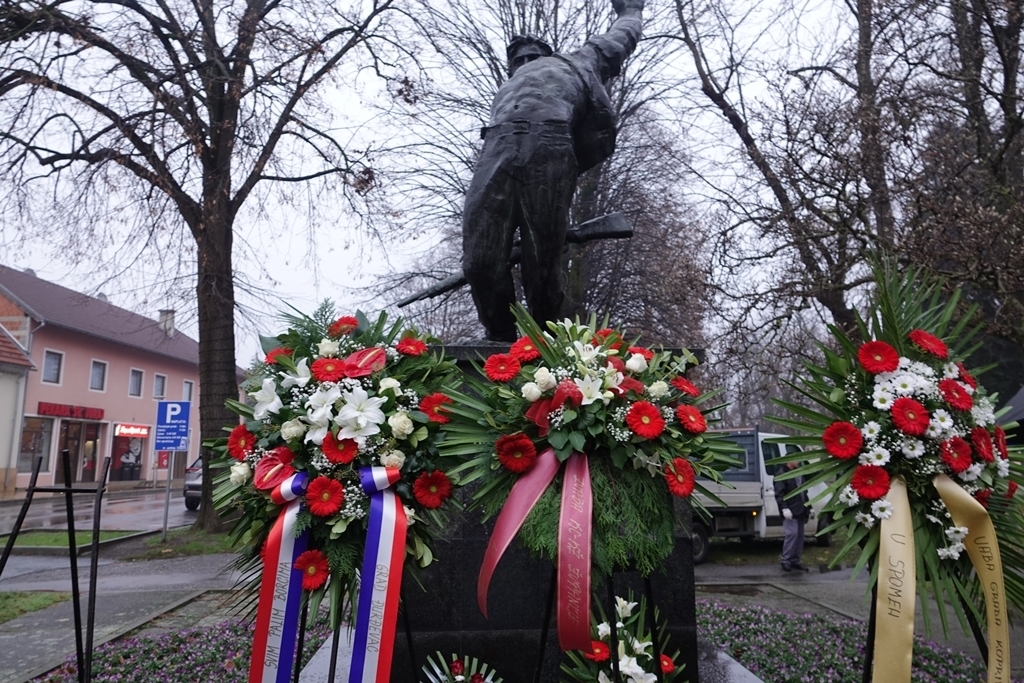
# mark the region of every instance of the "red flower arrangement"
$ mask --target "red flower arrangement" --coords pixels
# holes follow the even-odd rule
[[[610,328],[603,328],[594,332],[593,337],[594,341],[599,344],[610,350],[617,350],[621,348],[622,344],[621,338],[618,332]]]
[[[358,328],[358,319],[353,316],[341,316],[328,327],[328,335],[335,338],[350,334]]]
[[[688,460],[681,458],[674,458],[671,464],[665,466],[664,472],[669,491],[673,495],[677,497],[687,498],[692,494],[695,484],[695,473],[693,468]]]
[[[320,382],[337,382],[346,376],[346,365],[345,361],[336,358],[324,357],[314,361],[311,368],[311,372],[314,378]]]
[[[993,443],[992,436],[988,430],[978,425],[971,430],[971,443],[976,454],[985,461],[990,463],[994,461]]]
[[[429,420],[440,424],[444,424],[450,422],[450,417],[446,414],[447,410],[443,404],[451,403],[452,399],[443,393],[437,392],[424,397],[420,402],[419,409],[426,414]]]
[[[682,376],[677,376],[670,381],[670,384],[675,388],[687,395],[695,397],[699,396],[701,392],[696,386]]]
[[[951,378],[947,378],[939,381],[938,386],[943,399],[953,408],[957,410],[966,411],[970,410],[973,406],[973,401],[972,397],[966,390],[963,385]]]
[[[550,410],[556,410],[562,407],[568,402],[570,406],[575,408],[580,406],[584,398],[582,393],[578,386],[571,380],[562,380],[557,386],[553,395]]]
[[[437,509],[452,495],[452,483],[443,471],[436,470],[430,473],[424,472],[414,482],[413,491],[414,497],[419,504],[428,509]]]
[[[253,484],[257,490],[268,491],[278,486],[296,472],[295,468],[291,464],[294,458],[294,453],[286,446],[278,446],[260,459],[255,468]]]
[[[858,359],[862,366],[871,374],[878,374],[884,372],[892,372],[898,369],[899,355],[895,348],[882,341],[873,340],[862,344],[858,350]]]
[[[278,358],[282,356],[290,357],[292,353],[292,350],[284,347],[278,347],[267,352],[264,361],[264,363],[268,365],[272,365],[276,363]]]
[[[676,415],[682,427],[692,434],[700,434],[706,431],[707,425],[706,420],[701,411],[692,405],[681,404],[676,409]]]
[[[328,561],[321,551],[315,549],[306,551],[299,555],[294,564],[294,568],[302,572],[302,589],[309,591],[314,590],[325,584],[329,575],[329,566]]]
[[[673,660],[667,655],[661,653],[660,657],[660,661],[661,669],[662,673],[672,673],[675,669],[675,665]]]
[[[888,493],[890,486],[890,476],[884,468],[873,465],[860,465],[854,471],[851,482],[852,487],[860,497],[866,500],[878,500]]]
[[[496,440],[495,447],[499,461],[505,468],[514,473],[520,474],[532,468],[537,458],[537,454],[535,446],[528,436],[521,434],[503,435]]]
[[[631,405],[626,414],[625,421],[628,427],[641,438],[648,439],[654,439],[661,435],[665,427],[665,421],[657,407],[646,401],[637,401]]]
[[[232,429],[228,438],[227,447],[230,456],[239,461],[243,461],[245,457],[252,453],[255,447],[257,440],[255,436],[246,428],[244,424],[239,424]]]
[[[966,368],[963,362],[958,361],[956,364],[961,379],[973,389],[978,389],[978,382],[969,372]]]
[[[485,360],[484,369],[487,378],[496,382],[509,382],[519,373],[521,366],[519,360],[511,355],[505,354],[493,354]]]
[[[608,645],[603,642],[598,640],[593,640],[591,646],[591,653],[585,653],[584,656],[588,659],[595,662],[601,662],[608,661],[610,657],[610,650]]]
[[[414,337],[404,337],[395,345],[395,349],[400,353],[410,356],[419,356],[426,352],[428,348],[426,343]]]
[[[509,354],[521,362],[525,363],[540,357],[540,353],[535,344],[529,337],[522,337],[512,344],[510,348]]]
[[[914,436],[922,436],[928,428],[930,417],[926,409],[920,402],[908,397],[900,397],[895,400],[892,406],[891,411],[893,422],[902,432]]]
[[[962,438],[958,436],[954,436],[940,444],[940,448],[941,460],[951,468],[954,473],[960,473],[966,471],[971,465],[971,449],[969,444]]]
[[[947,345],[940,339],[934,335],[924,330],[919,329],[915,329],[908,334],[908,338],[921,350],[943,360],[947,359],[949,354]]]
[[[830,455],[840,459],[849,459],[858,455],[863,445],[863,436],[859,429],[851,423],[843,421],[837,421],[828,426],[821,435],[825,449]]]
[[[352,462],[358,454],[358,443],[353,439],[337,439],[330,431],[324,438],[323,442],[321,447],[327,460],[334,464],[347,464]]]
[[[1005,431],[1001,427],[997,426],[994,431],[994,439],[995,445],[1000,456],[1004,460],[1008,459],[1008,445]]]
[[[449,667],[452,674],[455,675],[464,675],[465,671],[464,665],[461,659],[457,659],[452,661]]]
[[[306,501],[310,511],[314,516],[327,517],[336,514],[344,502],[344,490],[342,484],[337,480],[324,476],[318,476],[309,483],[306,492]]]
[[[974,494],[975,499],[984,507],[987,509],[989,505],[989,501],[992,493],[992,489],[984,489],[979,491]]]
[[[345,377],[354,378],[367,377],[374,373],[384,369],[387,364],[387,359],[385,351],[381,348],[377,347],[371,347],[354,352],[345,359]]]

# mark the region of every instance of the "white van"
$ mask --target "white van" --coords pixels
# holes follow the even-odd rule
[[[695,564],[706,560],[709,550],[708,539],[712,536],[745,538],[749,539],[784,538],[782,519],[774,494],[773,481],[774,468],[765,464],[769,460],[802,450],[797,445],[784,443],[767,443],[766,439],[787,438],[784,434],[765,433],[755,429],[729,431],[723,433],[746,451],[742,454],[733,454],[742,461],[740,465],[723,471],[723,478],[730,486],[702,480],[702,484],[725,503],[724,507],[697,493],[701,502],[712,516],[710,523],[695,512],[693,516],[693,551]],[[829,525],[828,516],[823,519],[819,514],[826,500],[814,500],[826,487],[820,483],[807,491],[811,506],[810,518],[804,529],[808,539],[823,546],[830,546],[831,540],[828,535],[811,539],[819,529]]]

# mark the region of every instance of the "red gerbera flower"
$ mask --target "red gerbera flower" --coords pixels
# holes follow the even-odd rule
[[[664,654],[660,654],[660,661],[661,669],[662,673],[672,673],[675,669],[675,665],[672,659],[668,656]]]
[[[999,454],[1002,459],[1008,459],[1008,448],[1006,434],[1002,427],[996,426],[994,432],[994,439],[996,448]]]
[[[397,343],[395,347],[397,351],[405,355],[412,356],[417,356],[421,355],[427,351],[427,346],[425,342],[414,337],[404,337]]]
[[[700,396],[700,390],[693,384],[682,376],[677,376],[670,381],[670,384],[677,389],[686,394],[695,397]]]
[[[960,378],[973,389],[977,389],[978,385],[977,381],[967,370],[963,362],[957,362],[955,366],[959,369]]]
[[[312,363],[311,370],[312,374],[315,379],[320,382],[336,382],[345,377],[346,373],[345,369],[346,367],[345,361],[335,358],[326,358],[319,358]]]
[[[340,337],[349,334],[358,328],[358,319],[353,316],[343,316],[339,318],[328,327],[328,335],[332,337]]]
[[[239,461],[242,461],[248,455],[252,453],[257,441],[256,437],[246,428],[244,424],[238,424],[230,433],[227,446],[229,455]]]
[[[533,467],[537,454],[535,446],[528,436],[521,434],[505,435],[497,439],[495,447],[499,460],[504,467],[510,471],[517,474],[525,472]]]
[[[625,421],[628,427],[641,438],[648,439],[654,439],[661,435],[665,426],[665,421],[657,407],[646,401],[637,401],[631,405],[626,414]]]
[[[629,354],[638,354],[642,356],[645,360],[649,361],[653,358],[654,354],[652,350],[642,347],[632,346],[628,348]]]
[[[327,559],[321,551],[315,549],[306,551],[299,555],[294,564],[295,569],[302,571],[302,589],[309,591],[314,590],[325,584],[329,575],[329,564]]]
[[[978,426],[971,429],[971,443],[976,454],[983,460],[990,463],[994,461],[994,457],[992,436],[985,427]]]
[[[678,457],[673,459],[671,463],[665,466],[664,470],[664,474],[670,494],[679,497],[685,498],[690,496],[693,492],[695,481],[695,472],[690,462],[683,458]]]
[[[856,456],[860,451],[863,445],[863,435],[857,427],[851,423],[843,421],[837,421],[828,426],[823,432],[822,437],[825,449],[828,453],[840,459],[848,459]]]
[[[594,640],[591,644],[591,652],[583,654],[588,659],[597,662],[603,662],[609,660],[610,656],[610,650],[607,644],[601,641]]]
[[[898,369],[899,355],[895,348],[883,341],[873,340],[861,345],[858,351],[858,359],[863,367],[871,374],[878,374],[884,372],[892,372]]]
[[[337,440],[330,431],[324,438],[321,447],[324,454],[328,461],[334,464],[347,464],[353,461],[358,453],[358,445],[356,441],[352,439],[345,439]]]
[[[930,421],[930,416],[925,408],[920,402],[908,397],[899,397],[893,403],[891,409],[892,419],[897,428],[907,434],[914,436],[923,435],[927,429]]]
[[[1005,494],[1007,498],[1013,498],[1017,490],[1018,490],[1018,486],[1017,482],[1011,480],[1008,484],[1007,492]]]
[[[958,435],[940,443],[940,451],[942,461],[947,464],[954,473],[961,473],[968,469],[972,463],[970,445]]]
[[[683,428],[694,434],[699,434],[705,432],[707,428],[706,419],[696,407],[684,404],[680,405],[676,408],[676,415]]]
[[[919,329],[915,329],[908,334],[908,338],[921,350],[942,359],[948,359],[948,348],[944,342],[933,334]]]
[[[345,498],[343,485],[337,480],[324,476],[319,476],[312,480],[307,487],[306,496],[306,501],[311,513],[316,516],[323,517],[331,516],[340,510]]]
[[[859,465],[854,471],[851,482],[851,486],[862,499],[869,500],[876,500],[885,496],[890,487],[890,479],[886,470],[879,466],[873,465]]]
[[[527,362],[535,359],[539,357],[540,353],[533,340],[528,337],[524,337],[519,339],[511,345],[509,354],[521,362]]]
[[[449,667],[453,675],[464,675],[464,665],[462,660],[456,659],[458,660],[453,660]]]
[[[424,397],[420,402],[419,409],[426,414],[431,422],[442,424],[448,423],[450,420],[447,409],[442,406],[447,403],[452,403],[452,399],[443,393],[437,392]]]
[[[621,337],[617,331],[610,328],[603,328],[595,332],[593,336],[595,341],[609,349],[619,349],[622,345]]]
[[[962,384],[953,379],[946,378],[939,381],[938,386],[944,400],[953,408],[957,410],[966,411],[971,409],[973,405],[973,401],[972,397],[966,390]]]
[[[979,491],[974,494],[975,499],[980,503],[983,507],[988,508],[989,501],[992,491],[991,489],[984,489]]]
[[[440,507],[444,501],[450,497],[452,492],[452,486],[451,482],[445,473],[438,469],[430,473],[424,472],[415,480],[413,488],[414,498],[419,504],[428,509],[434,509]]]
[[[511,355],[503,354],[493,354],[485,361],[484,368],[485,374],[491,381],[498,382],[507,382],[512,380],[519,372],[521,368],[520,361]]]
[[[279,347],[273,349],[267,353],[264,361],[267,365],[276,363],[277,358],[281,356],[292,356],[292,350],[284,347]]]

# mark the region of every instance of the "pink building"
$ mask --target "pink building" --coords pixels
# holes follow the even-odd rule
[[[20,409],[0,396],[0,421],[12,408],[21,413],[8,454],[7,443],[0,441],[0,474],[4,493],[27,486],[34,458],[44,458],[40,484],[60,484],[65,481],[59,453],[68,448],[71,456],[71,478],[77,482],[94,482],[104,457],[111,456],[110,480],[117,486],[140,486],[167,478],[169,454],[153,450],[159,401],[191,401],[190,428],[187,456],[176,455],[174,477],[183,477],[184,466],[199,456],[198,382],[198,343],[174,329],[174,311],[161,311],[159,321],[150,319],[35,277],[33,273],[0,266],[0,325],[28,357]]]

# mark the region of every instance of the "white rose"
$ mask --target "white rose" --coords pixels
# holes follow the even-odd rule
[[[668,392],[668,384],[665,382],[660,380],[651,384],[647,389],[648,394],[655,399],[665,396]]]
[[[236,485],[243,485],[248,481],[252,473],[249,464],[245,462],[239,462],[231,466],[230,471],[230,482]]]
[[[534,382],[527,382],[522,387],[521,391],[523,398],[531,402],[537,401],[542,395],[542,391],[539,385]]]
[[[397,412],[388,419],[388,423],[391,428],[393,436],[399,439],[403,439],[407,437],[415,430],[415,426],[407,413],[403,411]]]
[[[284,440],[293,440],[302,437],[306,431],[306,427],[298,418],[289,420],[282,424],[281,429],[281,435]]]
[[[379,384],[379,389],[382,391],[390,389],[396,390],[402,385],[399,381],[393,378],[388,377],[381,380]]]
[[[380,457],[381,466],[399,469],[404,465],[406,455],[398,450],[393,450]]]
[[[534,379],[541,391],[546,391],[554,389],[557,384],[557,380],[548,369],[544,367],[540,367],[535,372]]]
[[[318,354],[320,357],[335,356],[338,354],[340,345],[338,341],[334,341],[324,337],[318,344]]]
[[[635,353],[624,363],[628,371],[635,373],[642,373],[647,369],[648,365],[646,359],[640,354]]]

